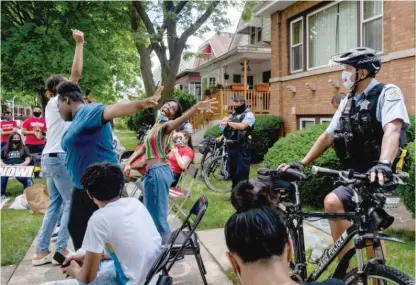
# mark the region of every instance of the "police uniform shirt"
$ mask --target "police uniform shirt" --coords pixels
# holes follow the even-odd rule
[[[405,104],[402,92],[401,92],[400,88],[393,84],[386,84],[382,90],[377,102],[376,117],[379,122],[381,123],[384,130],[385,125],[397,119],[402,120],[403,124],[402,130],[406,129],[410,123],[408,113]],[[326,130],[327,133],[334,135],[335,130],[339,129],[339,121],[342,114],[346,106],[348,101],[347,96],[340,103],[340,105],[333,117],[330,124]],[[364,101],[365,97],[371,89],[375,87],[379,82],[373,78],[369,84],[362,93],[358,96],[354,96],[355,103],[359,105]]]
[[[253,126],[255,123],[255,117],[253,113],[247,108],[244,112],[245,114],[243,121],[240,123],[244,123],[248,124],[249,127],[253,127]]]

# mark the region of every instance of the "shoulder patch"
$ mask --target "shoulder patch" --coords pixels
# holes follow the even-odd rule
[[[400,90],[401,89],[395,88],[390,88],[385,91],[385,97],[387,101],[398,101],[402,99],[402,94]]]

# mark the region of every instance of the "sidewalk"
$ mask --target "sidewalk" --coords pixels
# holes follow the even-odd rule
[[[28,284],[33,285],[39,285],[45,282],[58,280],[62,280],[63,276],[59,266],[50,264],[34,267],[31,263],[31,258],[35,251],[35,247],[37,239],[36,237],[22,261],[18,265],[6,266],[1,268],[1,285],[24,285]],[[174,280],[174,285],[188,285],[190,284],[199,285],[203,284],[194,256],[190,256],[185,256],[184,260],[176,262],[170,273]],[[209,284],[217,284],[232,285],[232,283],[221,269],[218,264],[206,250],[203,246],[201,249],[201,253],[207,272],[206,278]],[[172,228],[179,227],[177,219]],[[52,242],[51,249],[52,251],[54,245]]]

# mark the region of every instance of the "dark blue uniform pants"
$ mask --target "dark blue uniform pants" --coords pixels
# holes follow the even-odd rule
[[[249,150],[244,148],[238,147],[228,147],[228,153],[227,168],[230,174],[232,181],[232,188],[234,188],[239,182],[244,180],[248,180],[251,160],[251,155]]]

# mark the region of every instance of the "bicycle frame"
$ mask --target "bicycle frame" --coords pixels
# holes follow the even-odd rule
[[[358,274],[363,275],[368,265],[374,262],[384,263],[384,257],[381,248],[380,240],[388,240],[398,242],[402,242],[401,240],[382,234],[377,234],[371,233],[362,228],[360,215],[362,214],[359,206],[361,202],[361,197],[354,188],[354,190],[357,207],[355,212],[335,213],[309,212],[301,212],[300,205],[300,197],[297,184],[293,183],[295,187],[295,191],[296,205],[294,205],[296,217],[291,218],[292,213],[288,213],[289,217],[287,227],[295,231],[297,243],[292,245],[297,248],[295,256],[295,263],[292,269],[295,275],[299,275],[304,282],[312,282],[317,280],[321,275],[336,258],[343,249],[354,239],[354,248],[351,248],[343,257],[338,264],[332,276],[332,277],[342,279],[346,272],[349,261],[354,255],[357,255],[358,267]],[[335,241],[333,246],[325,252],[320,259],[316,268],[309,276],[307,276],[306,261],[303,227],[303,218],[310,217],[330,219],[333,218],[356,219],[357,223],[352,225]],[[364,262],[362,250],[366,247],[366,240],[372,240],[375,253],[375,258],[368,261],[366,266]],[[286,212],[283,204],[279,204],[279,208]],[[358,232],[360,234],[354,238]],[[293,222],[296,221],[296,226]]]

